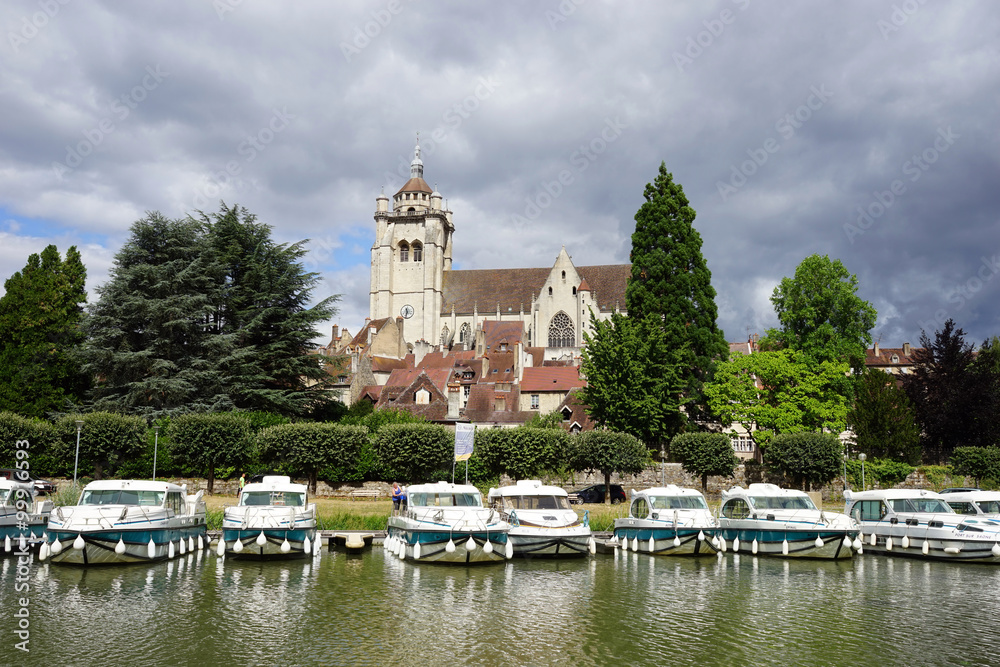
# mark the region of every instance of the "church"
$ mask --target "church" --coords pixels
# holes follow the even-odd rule
[[[631,265],[575,266],[563,247],[551,268],[491,269],[453,269],[454,214],[443,206],[443,195],[427,185],[418,142],[411,163],[409,180],[393,195],[391,208],[384,192],[376,198],[374,242],[371,251],[370,298],[369,321],[402,318],[402,337],[410,351],[418,343],[441,350],[473,350],[477,330],[484,321],[521,322],[525,347],[545,348],[544,359],[577,358],[592,311],[601,320],[610,319],[612,312],[625,312],[625,291]]]

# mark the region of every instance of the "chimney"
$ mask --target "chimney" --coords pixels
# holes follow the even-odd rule
[[[875,357],[879,357],[880,353],[880,349],[878,341],[877,340],[874,344],[873,351]]]
[[[461,387],[460,383],[456,382],[450,382],[448,385],[448,404],[447,419],[457,419],[460,415]]]
[[[909,342],[904,342],[903,345],[903,355],[907,357],[909,357],[911,351]]]
[[[332,328],[332,340],[337,340],[339,336],[339,326],[337,325],[333,325]]]

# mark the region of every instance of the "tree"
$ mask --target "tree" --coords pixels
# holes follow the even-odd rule
[[[837,436],[831,433],[807,432],[809,433],[791,433],[781,434],[775,437],[764,452],[764,463],[773,469],[795,480],[795,484],[808,491],[807,485],[827,483],[839,474],[841,469],[843,446]]]
[[[121,465],[142,455],[145,445],[146,424],[141,418],[105,412],[95,412],[84,414],[68,414],[55,421],[54,432],[53,453],[68,475],[73,469],[76,456],[77,430],[76,420],[82,421],[79,440],[79,466],[80,476],[86,476],[92,470],[95,478],[100,479],[105,475],[114,476]]]
[[[367,438],[368,431],[365,427],[320,423],[292,423],[267,428],[257,433],[256,440],[261,460],[273,464],[282,463],[288,466],[293,472],[304,473],[308,478],[311,491],[316,492],[318,471],[328,467],[346,469],[353,468]]]
[[[70,247],[63,261],[55,245],[48,245],[40,255],[32,254],[23,270],[13,275],[4,283],[5,293],[0,300],[0,410],[9,410],[28,416],[41,417],[51,412],[62,411],[82,400],[89,384],[86,375],[80,371],[78,355],[83,336],[79,326],[86,297],[85,288],[86,272],[76,246]]]
[[[611,474],[637,474],[646,468],[650,463],[649,449],[639,439],[629,434],[605,429],[577,433],[574,438],[575,442],[571,445],[573,453],[572,459],[575,470],[599,470],[604,476],[605,489],[611,490]],[[605,496],[605,504],[611,504],[611,495],[610,490]]]
[[[969,414],[971,418],[970,429],[974,432],[970,441],[983,446],[1000,446],[1000,338],[994,337],[983,342],[977,351],[971,366],[972,379],[971,377],[972,390],[969,396]]]
[[[433,474],[450,466],[453,459],[455,438],[454,433],[440,425],[424,423],[398,423],[383,426],[374,437],[376,450],[383,471],[387,478],[404,480],[411,483],[425,481]]]
[[[246,409],[300,415],[325,402],[323,372],[316,357],[310,355],[310,339],[315,336],[314,325],[333,315],[335,295],[308,309],[307,304],[318,277],[303,270],[300,261],[305,252],[300,244],[278,245],[269,240],[270,228],[260,224],[244,209],[223,207],[219,214],[172,221],[155,212],[132,224],[130,238],[116,256],[109,282],[97,289],[100,297],[86,318],[88,370],[100,379],[94,393],[95,406],[155,417],[165,414]]]
[[[684,470],[691,474],[701,476],[703,491],[707,491],[707,480],[709,475],[717,475],[730,478],[739,462],[734,452],[730,437],[720,433],[684,433],[674,437],[671,443],[672,456],[681,463]]]
[[[866,351],[872,342],[870,331],[876,323],[877,312],[873,306],[856,295],[858,284],[856,276],[849,273],[840,260],[814,254],[804,259],[797,267],[793,278],[784,277],[770,297],[782,328],[769,330],[761,346],[782,347],[799,350],[818,363],[826,361],[846,361],[859,370],[863,365]]]
[[[672,174],[666,171],[665,163],[661,163],[657,177],[644,190],[645,201],[635,216],[636,226],[632,236],[631,273],[626,289],[628,316],[637,320],[653,318],[664,330],[666,349],[679,353],[680,388],[688,400],[687,415],[698,420],[702,415],[701,386],[710,379],[715,361],[726,358],[729,349],[722,332],[717,327],[716,293],[711,284],[711,275],[701,251],[702,239],[693,226],[696,213],[689,203],[680,184],[674,182]]]
[[[600,426],[631,434],[652,446],[680,431],[686,420],[680,409],[681,387],[676,355],[668,346],[662,328],[653,320],[640,320],[615,313],[609,321],[600,321],[591,313],[591,332],[584,332],[585,346],[582,352],[582,371],[587,379],[587,385],[582,391],[581,400],[587,407],[588,414]]]
[[[957,474],[972,476],[977,486],[984,480],[1000,480],[1000,447],[956,447],[952,452],[950,463]]]
[[[522,426],[514,429],[477,429],[475,451],[489,471],[498,475],[505,474],[515,479],[527,479],[536,477],[545,472],[553,471],[568,463],[569,434],[561,428],[542,428]]]
[[[913,464],[919,463],[920,455],[919,439],[920,430],[916,423],[912,404],[906,394],[897,384],[893,376],[876,369],[867,369],[855,376],[854,403],[847,416],[847,422],[856,435],[856,448],[871,458],[889,458]]]
[[[51,474],[51,455],[49,451],[53,437],[53,428],[49,422],[35,418],[28,418],[11,412],[3,411],[0,415],[0,468],[15,468],[27,471],[30,477],[37,477],[42,474]],[[23,451],[27,454],[18,455],[17,451]],[[21,445],[17,443],[27,441],[27,445]],[[28,460],[28,464],[18,462]]]
[[[974,357],[972,346],[964,341],[965,333],[950,318],[932,341],[924,331],[921,335],[921,349],[916,349],[913,354],[914,372],[904,376],[903,388],[914,405],[916,418],[922,433],[921,442],[924,461],[942,464],[949,459],[956,446],[978,446],[993,444],[979,440],[977,429],[972,427],[978,423],[978,415],[970,414],[971,401],[977,395],[976,378],[971,369]]]
[[[237,466],[248,457],[250,444],[250,423],[238,413],[216,413],[214,414],[185,414],[172,419],[168,428],[168,436],[172,442],[172,454],[174,458],[186,461],[190,466],[204,473],[208,481],[208,494],[214,493],[215,468],[222,466]]]
[[[784,350],[735,355],[731,361],[718,364],[713,381],[705,387],[708,404],[723,426],[728,427],[734,422],[743,426],[755,444],[759,461],[774,434],[824,430],[839,433],[845,428],[848,406],[846,394],[838,388],[848,369],[847,362],[824,361],[816,366],[795,350]]]

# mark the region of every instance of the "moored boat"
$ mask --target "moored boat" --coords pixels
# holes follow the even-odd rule
[[[530,557],[574,557],[596,552],[596,547],[589,524],[589,513],[585,512],[583,519],[572,509],[567,491],[559,487],[544,485],[538,480],[519,480],[513,485],[490,489],[487,497],[489,506],[497,510],[510,525],[508,540],[512,546],[513,556]]]
[[[0,543],[4,553],[10,553],[20,546],[22,539],[27,545],[39,541],[44,532],[53,505],[51,500],[37,496],[32,484],[4,478],[0,478]]]
[[[947,494],[941,494],[949,505],[956,513],[985,520],[1000,522],[1000,491],[986,491],[978,490],[953,491]]]
[[[660,555],[700,555],[716,553],[712,540],[717,524],[702,493],[694,489],[669,485],[638,491],[632,491],[628,517],[614,519],[614,539],[608,545],[617,545],[624,549]]]
[[[247,484],[241,492],[238,506],[225,507],[221,537],[217,547],[217,554],[247,559],[295,558],[319,553],[320,545],[317,538],[316,509],[315,504],[308,503],[307,486],[293,483],[288,476],[264,476],[261,482]]]
[[[187,496],[186,487],[164,482],[139,480],[102,480],[92,482],[83,489],[77,505],[54,508],[50,516],[44,540],[40,548],[40,559],[60,563],[84,565],[134,563],[162,560],[205,548],[208,544],[206,532],[206,510],[202,491]]]
[[[857,492],[845,492],[846,511],[860,524],[864,549],[870,553],[937,560],[1000,564],[1000,522],[986,514],[969,515],[956,513],[948,503],[954,501],[958,503],[960,494],[941,495],[927,490],[915,489],[888,489]]]
[[[802,558],[837,559],[848,559],[862,546],[857,540],[859,529],[857,523],[848,516],[837,512],[827,512],[816,507],[809,495],[802,491],[782,488],[770,483],[752,483],[748,488],[736,487],[723,492],[719,513],[716,546],[723,551],[729,549],[757,554]]]
[[[439,482],[408,486],[407,506],[389,517],[385,549],[401,559],[410,558],[417,561],[465,564],[502,561],[513,556],[513,549],[508,539],[509,525],[497,511],[483,506],[482,495],[475,486]]]

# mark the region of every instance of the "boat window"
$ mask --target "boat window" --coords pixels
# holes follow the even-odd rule
[[[173,510],[176,516],[177,515],[183,514],[184,508],[184,501],[181,493],[177,492],[171,492],[167,494],[167,508]]]
[[[10,489],[0,489],[0,506],[5,505],[8,496],[10,492]]]
[[[749,515],[750,511],[748,504],[743,498],[735,498],[726,502],[722,511],[724,517],[735,519],[744,519]]]
[[[988,501],[980,501],[977,503],[981,512],[987,514],[995,514],[1000,513],[1000,500],[992,500]]]
[[[650,496],[649,498],[652,508],[657,509],[708,509],[705,500],[700,496]]]
[[[531,495],[529,496],[505,496],[504,498],[506,507],[513,509],[538,510],[558,510],[571,509],[567,497],[559,496],[551,496]]]
[[[642,519],[646,518],[649,513],[649,507],[645,498],[639,497],[634,500],[631,507],[630,514],[633,518]]]
[[[962,532],[983,532],[983,529],[978,527],[973,526],[966,523],[960,523],[957,527],[957,531]]]
[[[815,510],[816,507],[808,496],[773,497],[761,496],[755,496],[750,498],[750,502],[756,510],[776,509],[809,510]]]
[[[857,521],[879,521],[887,514],[887,507],[879,500],[865,500],[856,502],[851,511],[851,516]]]
[[[413,493],[409,499],[410,506],[457,506],[482,507],[481,495],[473,493]]]
[[[970,502],[959,502],[949,501],[948,504],[957,514],[973,515],[977,514],[975,506]]]
[[[889,500],[895,512],[941,513],[954,513],[950,506],[944,501],[934,498],[905,498]]]
[[[128,505],[159,506],[163,503],[164,491],[141,491],[117,489],[107,489],[105,490],[85,490],[81,496],[79,505]]]

